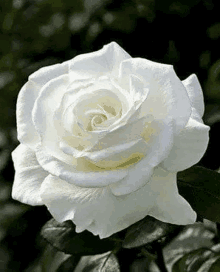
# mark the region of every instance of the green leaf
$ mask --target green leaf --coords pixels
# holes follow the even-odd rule
[[[202,223],[196,223],[189,225],[185,226],[182,232],[176,237],[164,248],[163,247],[164,259],[165,257],[167,267],[171,270],[171,268],[174,264],[179,259],[184,255],[190,252],[199,248],[210,248],[214,251],[216,251],[216,248],[212,248],[213,244],[212,240],[215,234],[214,234],[212,230],[208,230]],[[199,270],[194,270],[195,272]]]
[[[208,169],[198,166],[194,166],[186,170],[182,171],[177,174],[177,181],[179,192],[190,204],[195,211],[196,211],[198,215],[202,217],[216,222],[220,222],[220,174],[212,170]]]
[[[204,264],[204,263],[212,257],[213,257],[211,253],[207,251],[206,251],[200,256],[195,256],[191,261],[191,262],[188,266],[187,272],[188,271],[198,271]]]
[[[157,265],[152,260],[145,257],[143,258],[138,258],[130,265],[130,269],[129,272],[158,272],[160,271]]]
[[[87,231],[83,231],[82,233],[76,233],[74,224],[70,220],[62,223],[57,222],[55,219],[52,219],[46,223],[42,229],[41,233],[44,238],[57,249],[64,252],[68,254],[78,254],[83,255],[100,254],[107,251],[111,250],[115,247],[116,243],[115,241],[109,238],[101,239],[91,233]]]
[[[68,254],[62,253],[64,252],[59,251],[55,248],[49,244],[47,244],[41,257],[38,263],[34,264],[34,266],[31,266],[28,271],[32,272],[33,270],[34,272],[36,268],[33,267],[38,267],[39,271],[46,272],[52,272],[57,271],[58,267],[70,257],[70,255]]]
[[[215,264],[215,261],[220,257],[218,256],[213,256],[211,257],[205,261],[201,267],[199,268],[199,272],[208,272],[211,270],[209,270],[211,267],[214,262]],[[191,271],[189,272],[193,272],[195,271]]]
[[[219,257],[211,266],[208,272],[219,272],[220,270],[220,255]]]
[[[73,272],[77,265],[80,260],[80,256],[71,256],[63,262],[56,271],[57,272]]]
[[[182,272],[199,271],[197,270],[193,270],[191,269],[194,264],[196,263],[198,265],[197,268],[199,268],[204,262],[204,258],[200,257],[205,255],[203,254],[205,253],[207,254],[207,258],[205,260],[208,258],[211,253],[207,248],[201,248],[191,251],[180,258],[176,261],[172,268],[172,272]],[[191,265],[191,268],[190,267]],[[195,269],[195,266],[194,267]]]
[[[118,261],[116,257],[113,253],[109,252],[102,254],[99,255],[89,256],[82,257],[77,267],[74,271],[75,272],[120,272],[120,269]]]
[[[193,272],[197,271],[204,272],[210,272],[211,267],[215,267],[214,264],[220,257],[219,250],[220,252],[220,244],[216,244],[210,248],[202,247],[204,248],[199,248],[195,250],[191,251],[180,258],[176,261],[172,268],[172,272]],[[217,262],[216,267],[218,267],[219,263],[218,264]]]
[[[172,233],[177,230],[179,226],[167,223],[162,222],[150,216],[146,216],[145,218],[141,220],[129,227],[126,233],[126,235],[122,246],[125,248],[132,248],[142,246],[162,238],[163,237]]]

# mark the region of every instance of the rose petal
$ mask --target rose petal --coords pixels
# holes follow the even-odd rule
[[[176,173],[170,173],[159,167],[154,169],[154,173],[150,181],[146,186],[154,197],[154,204],[152,208],[147,215],[150,215],[161,221],[165,222],[179,225],[192,224],[196,221],[196,214],[193,210],[188,202],[178,193]]]
[[[111,108],[115,116],[122,109],[122,114],[126,113],[130,109],[132,104],[131,101],[127,101],[126,96],[108,82],[102,82],[102,84],[98,83],[94,84],[94,86],[90,86],[84,90],[72,95],[67,96],[68,100],[65,106],[64,105],[65,110],[63,113],[63,118],[64,124],[68,123],[65,121],[69,119],[73,120],[73,114],[83,126],[84,130],[90,130],[86,126],[87,122],[89,121],[89,117],[87,115],[87,111],[95,112],[95,110],[103,111],[100,106],[104,108],[104,109]],[[69,132],[70,130],[67,124],[66,127]],[[71,123],[69,125],[71,128]],[[108,127],[105,129],[109,129]]]
[[[126,124],[120,126],[120,125],[99,139],[97,142],[89,151],[92,152],[122,144],[123,143],[128,143],[135,140],[139,139],[144,128],[146,123],[146,119],[147,118],[143,117],[141,119],[137,119],[130,123],[126,123]]]
[[[60,178],[70,183],[78,186],[87,187],[102,187],[121,180],[127,175],[127,169],[116,170],[106,171],[101,171],[102,169],[93,165],[89,166],[85,165],[85,169],[79,171],[74,163],[71,165],[63,162],[50,155],[45,148],[46,147],[38,146],[36,150],[36,155],[37,159],[42,167],[51,174]],[[87,163],[83,161],[80,163],[80,167],[83,168],[83,163]]]
[[[73,92],[68,90],[63,96],[60,102],[59,106],[55,112],[53,118],[54,124],[57,134],[59,138],[59,144],[64,153],[69,154],[71,153],[65,151],[68,149],[89,148],[87,147],[94,145],[98,138],[96,135],[90,135],[80,127],[75,116],[73,111],[68,113],[70,114],[64,118],[65,109],[68,111],[68,107],[75,101],[75,95],[80,89],[80,85],[82,88],[92,83],[87,82],[87,85],[85,86],[85,81],[78,81],[73,84],[75,88]],[[70,87],[73,87],[72,83]],[[62,145],[64,148],[63,150]]]
[[[63,120],[63,115],[65,111],[66,110],[72,105],[70,104],[74,104],[76,97],[78,97],[80,91],[86,89],[94,83],[94,80],[76,80],[72,82],[71,82],[69,86],[67,87],[65,92],[61,98],[59,102],[59,106],[57,108],[55,112],[54,117],[56,120],[57,125],[59,125],[59,131],[61,128],[62,132],[60,133],[61,137],[63,135],[65,130],[69,132],[70,133],[72,133],[72,123],[76,122],[75,121],[74,119],[75,117],[73,112],[70,120],[67,120],[67,118]]]
[[[55,214],[55,218],[59,221],[72,220],[74,217],[75,209],[77,208],[73,204],[74,201],[78,203],[88,202],[96,200],[102,193],[108,189],[104,188],[84,188],[73,185],[75,184],[70,184],[63,180],[50,174],[41,186],[41,196],[44,202],[48,207],[52,214]],[[49,188],[52,189],[51,193]]]
[[[144,157],[141,161],[134,165],[128,168],[128,174],[125,178],[120,181],[116,183],[110,184],[110,187],[113,194],[117,196],[124,195],[128,194],[137,190],[147,183],[148,183],[151,176],[153,172],[155,167],[168,156],[172,147],[173,143],[173,133],[172,120],[168,123],[161,123],[155,120],[152,124],[152,127],[155,129],[154,136],[148,140],[147,151],[146,157]],[[146,132],[145,139],[147,135]]]
[[[36,147],[40,140],[39,136],[36,131],[32,121],[32,117],[31,113],[35,102],[39,94],[42,87],[48,82],[52,79],[57,77],[68,72],[68,62],[63,62],[65,63],[48,66],[40,69],[31,75],[29,76],[29,80],[22,88],[19,93],[17,103],[17,111],[16,109],[17,122],[18,140],[22,143],[26,144],[32,149]]]
[[[143,159],[138,163],[134,165],[130,170],[129,168],[129,173],[125,178],[120,181],[116,183],[110,184],[109,186],[112,192],[115,196],[120,196],[129,194],[134,192],[141,188],[143,186],[147,184],[150,178],[153,173],[153,167],[147,164],[146,165],[147,158]]]
[[[183,81],[182,82],[186,89],[189,97],[192,104],[192,107],[194,107],[201,117],[203,116],[204,112],[204,101],[202,89],[197,77],[195,74],[193,74]]]
[[[131,58],[131,56],[115,42],[111,42],[103,47],[102,49],[91,53],[84,54],[77,56],[72,60],[71,60],[69,68],[71,78],[77,79],[96,78],[107,74],[114,77],[118,75],[118,68],[121,62],[124,60]]]
[[[130,75],[130,92],[133,98],[134,103],[137,105],[137,104],[142,102],[147,99],[147,96],[149,92],[149,89],[146,84],[142,81],[136,76],[134,75]]]
[[[199,82],[196,75],[194,74],[193,74],[183,81],[182,82],[186,89],[189,96],[192,108],[191,118],[203,124],[202,115],[203,117],[204,111],[204,102],[203,93]]]
[[[151,215],[164,221],[176,224],[187,224],[195,222],[195,213],[188,204],[178,193],[176,185],[175,175],[160,169],[155,172],[154,177],[149,184],[145,185],[139,190],[125,196],[118,197],[114,196],[108,188],[91,189],[74,186],[56,177],[48,176],[44,181],[41,187],[41,196],[44,202],[57,221],[61,222],[67,220],[73,220],[77,227],[78,232],[87,229],[95,235],[99,235],[101,239],[108,237],[114,233],[126,228],[132,224],[142,219],[147,215]],[[161,170],[165,173],[160,176]]]
[[[147,127],[142,136],[146,142],[145,146],[146,148],[146,158],[142,158],[139,162],[135,161],[132,165],[128,165],[128,175],[121,179],[116,182],[109,183],[112,191],[115,195],[124,195],[138,189],[146,183],[147,183],[152,173],[154,167],[156,166],[168,156],[172,147],[173,141],[173,133],[172,120],[167,123],[159,121],[154,120],[149,127]],[[112,162],[108,163],[107,161],[122,156],[123,151],[119,145],[110,145],[110,149],[103,149],[100,151],[86,152],[82,151],[78,151],[75,149],[70,149],[66,146],[62,146],[64,149],[74,156],[79,157],[79,167],[81,166],[78,170],[80,169],[88,172],[88,169],[82,167],[87,162],[91,159],[93,168],[90,166],[91,171],[102,171],[106,168],[94,168],[95,164],[101,167],[103,167],[101,159],[105,158],[106,162],[105,166],[111,165],[117,167],[114,169],[121,169],[121,166],[126,167],[126,163],[120,166],[112,165]],[[123,138],[122,145],[124,142],[124,147],[131,144],[129,140],[126,146],[126,138]],[[130,131],[129,133],[121,133],[118,135],[131,135]],[[140,134],[136,141],[140,141]],[[117,147],[118,147],[120,151],[117,155]],[[111,154],[110,150],[114,150],[113,154]],[[127,149],[125,148],[124,152],[127,152]],[[139,176],[138,181],[134,182],[135,179],[136,181]],[[111,136],[110,139],[114,139]],[[143,153],[144,149],[143,147],[142,151]],[[64,179],[68,181],[65,177]],[[74,181],[73,183],[77,185]],[[91,186],[83,185],[89,187]],[[87,184],[87,181],[84,182]],[[143,125],[142,128],[143,131]]]
[[[106,125],[106,130],[111,130],[120,122],[124,121],[126,115],[131,111],[133,104],[132,98],[126,89],[125,91],[112,79],[105,77],[102,78],[98,78],[94,83],[88,80],[81,81],[81,87],[79,84],[78,89],[76,83],[70,85],[67,92],[64,96],[56,113],[56,120],[61,120],[64,125],[65,130],[72,134],[73,129],[73,125],[77,122],[75,120],[76,118],[80,124],[81,122],[83,128],[87,129],[86,123],[90,121],[89,118],[88,113],[93,111],[98,110],[112,116],[115,120],[111,121],[111,124]],[[118,123],[114,122],[119,119],[121,114],[124,116],[120,119]],[[91,135],[94,131],[88,131]],[[108,119],[105,123],[109,123]]]
[[[114,168],[122,164],[126,164],[126,161],[127,163],[129,157],[135,154],[136,154],[136,157],[142,157],[146,155],[148,148],[147,149],[147,144],[141,137],[140,139],[127,143],[126,143],[98,151],[92,152],[82,152],[78,154],[78,157],[82,157],[90,161],[101,168],[110,167]]]
[[[41,144],[53,155],[57,158],[68,163],[71,163],[72,159],[71,157],[65,154],[60,150],[59,145],[59,134],[56,129],[54,125],[54,115],[55,111],[59,105],[59,103],[66,90],[69,83],[69,75],[63,75],[56,78],[47,83],[42,89],[36,101],[32,112],[33,120],[35,127],[39,134],[41,138]]]
[[[56,78],[62,75],[67,74],[68,74],[69,62],[71,61],[65,61],[65,62],[53,65],[48,66],[41,68],[29,76],[29,80],[34,81],[38,88],[39,88],[38,91],[47,83],[51,80]]]
[[[66,154],[76,157],[75,153],[76,154],[78,154],[79,151],[85,150],[89,150],[98,140],[98,134],[97,137],[95,137],[89,136],[91,137],[80,137],[73,135],[68,135],[68,134],[65,136],[63,136],[63,140],[60,141],[59,145],[61,150]]]
[[[90,89],[95,91],[97,88],[91,87],[92,83],[85,80],[82,88],[86,87],[86,91],[78,90],[75,85],[74,89],[72,91],[72,86],[70,86],[70,90],[64,95],[58,110],[56,111],[55,116],[55,124],[57,131],[63,139],[71,146],[68,147],[65,143],[61,143],[64,148],[65,149],[64,153],[70,154],[73,150],[73,148],[81,147],[86,148],[86,151],[94,151],[90,148],[98,143],[100,149],[99,140],[106,136],[107,138],[111,138],[112,134],[108,135],[110,131],[114,130],[113,134],[119,128],[132,122],[135,123],[139,117],[139,108],[138,110],[133,106],[120,118],[116,116],[118,119],[107,126],[105,130],[91,131],[84,131],[79,125],[76,121],[76,117],[79,113],[75,116],[74,111],[76,108],[77,100],[77,96],[79,100],[85,97],[86,103],[91,102],[91,99],[88,99],[89,91]],[[105,83],[102,87],[103,81],[106,81],[106,77],[98,80],[100,81],[94,86],[98,85],[103,88],[107,85],[112,85],[116,88],[120,88],[114,81],[104,82]],[[140,128],[142,131],[143,127],[143,123]],[[77,107],[82,111],[82,107]],[[61,119],[63,119],[62,124],[60,122]],[[139,133],[135,130],[135,134]],[[74,153],[78,153],[77,149]],[[125,98],[121,99],[118,100],[125,100]],[[81,121],[82,117],[78,119]],[[126,90],[123,92],[126,94]],[[129,99],[133,99],[131,96]],[[61,126],[64,124],[64,127]],[[108,91],[110,92],[114,90]],[[146,93],[144,97],[146,97]],[[105,123],[107,123],[108,119]],[[64,137],[62,137],[63,133]],[[126,133],[123,134],[126,135]],[[105,139],[102,140],[105,141]]]
[[[134,140],[140,138],[141,132],[143,132],[143,129],[148,122],[152,120],[151,116],[142,117],[139,121],[138,119],[139,111],[133,108],[119,120],[115,121],[113,125],[108,127],[108,130],[96,131],[92,131],[91,133],[87,133],[87,131],[83,131],[79,125],[80,124],[75,123],[72,128],[72,134],[63,129],[61,125],[57,116],[55,114],[55,124],[58,132],[62,131],[62,140],[60,140],[60,147],[64,153],[77,157],[73,154],[77,154],[81,151],[88,152],[86,151],[93,152],[102,149],[106,148]],[[125,134],[129,131],[129,135]]]
[[[36,159],[35,153],[30,149],[21,143],[12,153],[12,158],[14,163],[15,169],[15,174],[14,181],[12,189],[12,195],[13,199],[17,200],[26,204],[33,205],[43,205],[39,192],[41,184],[46,177],[48,176],[48,172],[44,171],[42,167],[41,167]]]
[[[149,208],[153,200],[144,192],[140,190],[139,194],[135,193],[122,197],[115,197],[108,188],[108,187],[96,189],[81,188],[69,184],[64,181],[50,175],[44,182],[41,187],[41,196],[44,202],[55,219],[60,222],[67,220],[73,220],[77,227],[77,231],[87,229],[95,235],[99,235],[102,239],[125,228],[146,216]]]
[[[174,139],[174,144],[172,149],[170,153],[167,157],[161,164],[162,167],[167,170],[172,172],[176,172],[181,171],[190,167],[198,162],[202,157],[206,151],[209,139],[209,131],[210,127],[205,125],[202,123],[190,118],[186,126]]]
[[[110,128],[114,126],[115,120],[120,119],[119,113],[121,112],[116,113],[121,109],[121,105],[120,100],[125,105],[126,96],[124,94],[120,94],[121,90],[114,90],[115,86],[112,83],[110,79],[106,81],[106,78],[100,79],[95,83],[87,80],[83,80],[75,82],[69,86],[67,91],[62,98],[59,106],[54,115],[54,123],[61,142],[64,140],[70,145],[70,150],[72,147],[76,148],[80,146],[88,149],[95,144],[102,135],[107,133]],[[101,107],[103,107],[107,110],[114,108],[116,116],[110,120],[107,120],[103,125],[105,130],[95,131],[96,133],[92,131],[85,131],[83,127],[84,125],[86,127],[87,122],[89,121],[89,117],[85,117],[89,110],[93,111],[98,110],[101,112],[106,111]],[[86,104],[90,103],[86,108],[85,105],[81,105],[84,101]],[[105,100],[107,101],[102,106],[99,105]],[[80,125],[78,122],[82,122],[84,119],[84,123]],[[128,110],[126,105],[123,110]],[[106,86],[111,90],[105,90]],[[96,108],[92,109],[92,105]],[[99,90],[103,90],[101,93]],[[93,105],[92,103],[93,99],[94,100]],[[111,122],[108,125],[107,122]],[[66,147],[67,147],[65,143],[63,143]],[[109,113],[105,113],[108,115]]]
[[[192,106],[192,110],[191,117],[190,118],[197,121],[198,122],[202,124],[204,124],[204,123],[200,115],[197,110],[193,107]]]
[[[189,98],[186,90],[182,83],[175,73],[172,66],[158,63],[150,61],[145,59],[138,58],[134,58],[123,61],[120,66],[119,84],[121,82],[129,87],[130,81],[130,75],[134,74],[144,82],[149,90],[147,98],[143,103],[141,107],[142,111],[139,116],[149,114],[149,110],[153,114],[154,118],[159,119],[173,118],[175,126],[174,133],[177,134],[187,123],[191,114],[191,106]]]
[[[22,88],[19,93],[17,103],[16,109],[17,127],[17,137],[20,142],[29,146],[29,147],[34,149],[39,142],[40,142],[40,138],[33,124],[31,116],[31,113],[33,106],[38,94],[38,91],[35,83],[31,81],[28,81]]]

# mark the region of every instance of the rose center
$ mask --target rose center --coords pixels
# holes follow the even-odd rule
[[[92,121],[94,125],[102,123],[105,119],[106,120],[107,119],[102,116],[96,115],[98,116],[93,117],[93,120]]]
[[[93,130],[98,127],[96,126],[99,125],[103,123],[103,122],[107,120],[107,117],[103,114],[97,114],[92,118],[91,123],[91,125]]]

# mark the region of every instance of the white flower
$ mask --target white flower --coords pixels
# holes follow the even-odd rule
[[[18,138],[21,144],[13,151],[12,155],[16,171],[12,194],[14,199],[32,205],[46,205],[53,216],[59,222],[71,220],[75,223],[77,232],[88,230],[101,238],[107,237],[150,215],[162,221],[177,224],[189,224],[195,222],[196,214],[186,200],[179,195],[176,180],[177,172],[190,167],[199,161],[207,148],[209,127],[203,124],[202,117],[204,110],[203,94],[195,74],[181,82],[170,65],[160,64],[141,58],[133,58],[116,43],[112,42],[98,51],[81,55],[63,63],[45,67],[32,74],[19,93],[17,104],[17,122]]]

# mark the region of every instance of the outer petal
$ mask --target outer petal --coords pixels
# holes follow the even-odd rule
[[[134,75],[130,75],[130,94],[132,95],[133,101],[136,104],[138,104],[146,100],[147,96],[149,92],[149,89],[145,87],[145,86],[144,82],[139,79],[138,77]]]
[[[125,228],[146,216],[153,200],[142,190],[138,190],[138,195],[136,192],[127,196],[119,197],[115,197],[108,188],[108,187],[96,189],[80,188],[69,184],[64,181],[49,175],[48,177],[41,186],[41,196],[44,202],[55,219],[61,222],[67,220],[73,220],[77,227],[75,231],[80,232],[86,229],[93,233],[95,235],[99,235],[101,239],[107,237]]]
[[[174,224],[178,224],[182,225],[195,223],[196,218],[196,214],[193,210],[189,204],[178,192],[177,184],[176,180],[176,173],[172,173],[168,172],[161,168],[157,167],[155,170],[150,182],[146,185],[154,196],[154,203],[152,208],[148,214],[162,221]]]
[[[115,42],[111,42],[103,47],[102,49],[91,53],[84,54],[77,56],[70,62],[69,70],[71,78],[77,79],[96,78],[107,74],[113,76],[118,76],[118,70],[120,63],[124,60],[131,58],[131,56],[125,51]]]
[[[108,187],[96,189],[81,188],[76,186],[71,185],[60,179],[51,175],[46,178],[41,187],[41,196],[44,202],[56,220],[61,222],[67,220],[73,220],[77,227],[75,231],[80,232],[86,229],[101,238],[105,238],[121,230],[142,219],[147,215],[152,215],[164,221],[177,224],[187,224],[195,222],[195,214],[189,205],[178,193],[173,173],[172,175],[163,170],[156,170],[154,177],[149,183],[137,191],[125,196],[117,197],[112,194]],[[160,171],[162,171],[166,174],[161,175]],[[166,202],[169,201],[172,205]]]
[[[65,63],[53,65],[46,67],[40,69],[34,73],[29,77],[29,81],[23,86],[19,93],[17,103],[17,110],[16,114],[17,118],[17,123],[18,139],[20,142],[25,144],[31,148],[35,148],[37,144],[38,144],[40,140],[39,136],[36,131],[32,121],[32,117],[31,113],[35,102],[39,94],[42,87],[48,82],[52,79],[57,77],[68,72],[68,62],[63,62]]]
[[[182,82],[186,89],[188,94],[193,108],[195,108],[198,113],[199,113],[200,117],[202,117],[204,113],[204,102],[203,93],[200,84],[196,75],[194,74],[193,74],[183,81]]]
[[[172,172],[176,172],[181,171],[190,167],[198,162],[202,157],[206,151],[209,139],[209,131],[210,127],[205,125],[202,123],[190,118],[188,123],[184,129],[175,137],[173,147],[170,153],[167,157],[161,164],[162,167],[167,170]]]
[[[39,164],[36,159],[35,153],[30,149],[21,143],[12,153],[12,158],[14,163],[15,169],[15,176],[13,185],[12,190],[12,197],[17,200],[24,203],[31,205],[43,205],[39,192],[40,187],[42,182],[48,175],[48,173],[42,169],[42,168]]]
[[[146,99],[141,106],[142,112],[139,114],[144,115],[148,114],[151,112],[156,119],[162,119],[173,118],[175,126],[174,131],[176,135],[187,123],[191,114],[191,106],[189,98],[187,92],[179,78],[177,76],[171,65],[167,65],[154,62],[145,59],[137,58],[134,58],[123,61],[120,66],[119,84],[121,83],[129,88],[131,74],[137,75],[145,84],[145,88],[148,88],[149,92]]]
[[[209,139],[209,131],[210,127],[205,125],[204,124],[201,118],[204,112],[204,102],[202,90],[198,80],[195,74],[189,76],[186,80],[182,81],[188,93],[192,107],[191,116],[186,126],[174,139],[174,145],[168,157],[164,161],[161,165],[164,168],[170,171],[175,172],[181,171],[190,167],[198,162],[202,157],[206,151]]]
[[[71,157],[63,153],[59,148],[59,135],[54,124],[54,115],[56,110],[59,105],[59,103],[65,93],[69,83],[69,75],[62,75],[56,78],[45,84],[40,93],[35,103],[32,113],[32,117],[35,127],[41,138],[42,145],[49,150],[52,155],[63,161],[71,163]]]

